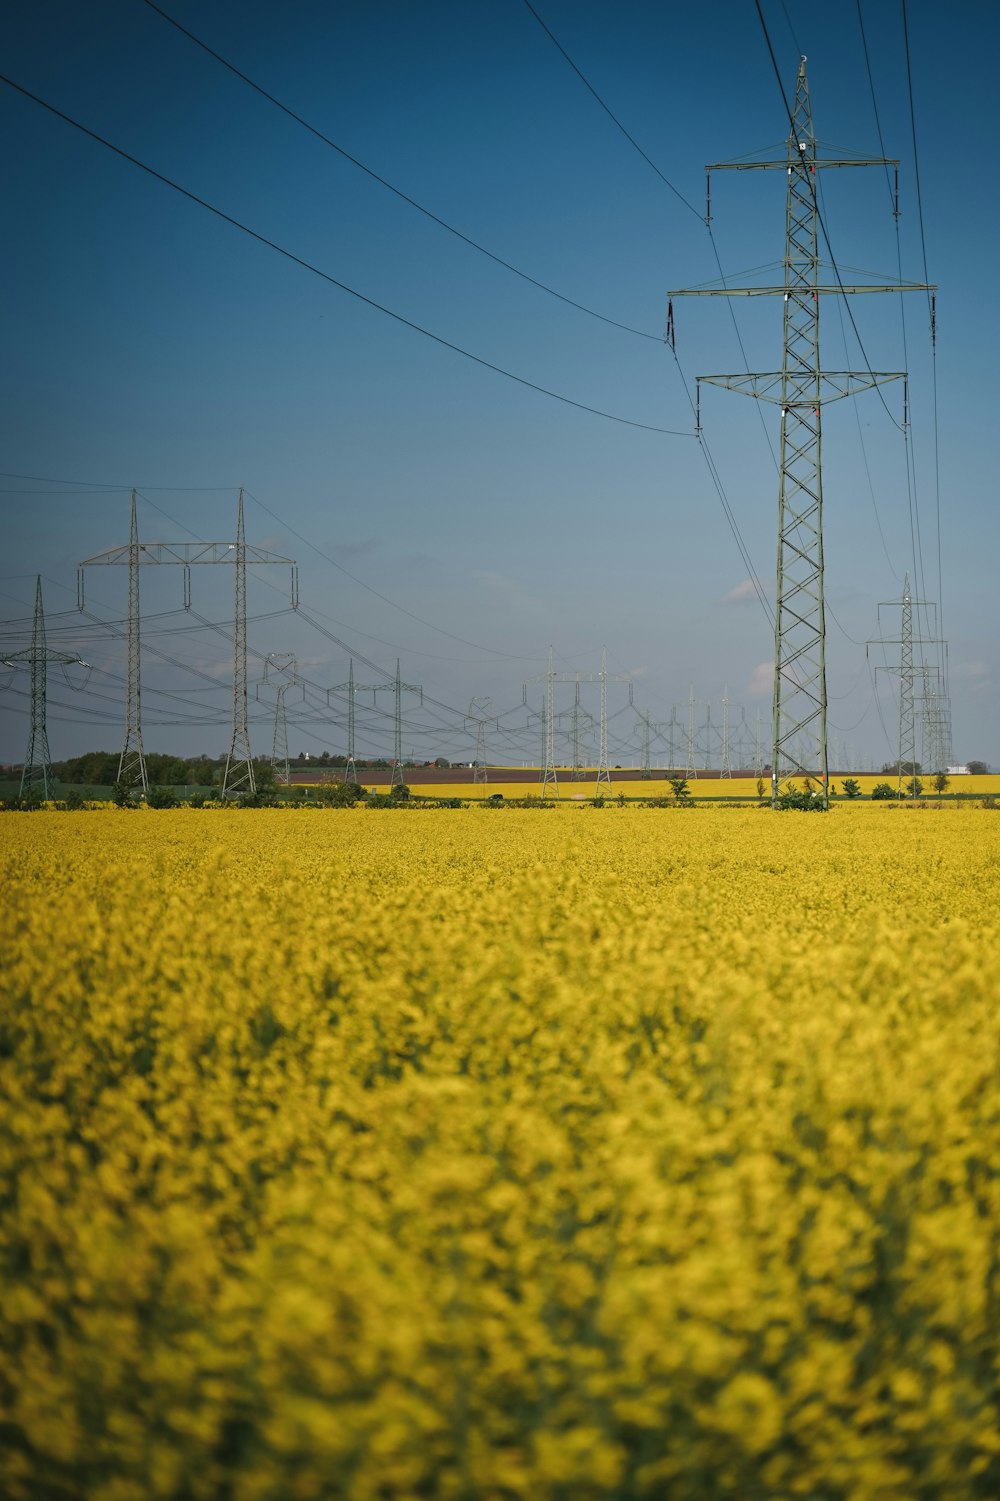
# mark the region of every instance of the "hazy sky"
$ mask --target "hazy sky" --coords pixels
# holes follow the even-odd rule
[[[697,374],[781,368],[781,300],[675,299],[677,360],[662,340],[668,290],[727,278],[780,283],[785,228],[783,173],[720,173],[712,178],[713,248],[704,218],[705,163],[784,150],[787,116],[753,0],[723,0],[709,8],[628,0],[539,0],[535,9],[650,162],[624,136],[521,0],[360,0],[275,6],[169,0],[168,13],[371,171],[501,258],[604,321],[521,279],[419,212],[283,113],[140,0],[88,6],[39,0],[0,11],[2,71],[12,81],[345,287],[536,387],[664,433],[616,422],[550,398],[458,354],[251,238],[8,87],[2,87],[4,338],[2,579],[6,650],[27,645],[35,574],[41,572],[52,645],[81,652],[95,668],[83,692],[51,673],[48,727],[54,756],[120,746],[125,653],[120,638],[76,613],[76,564],[127,539],[129,486],[139,488],[139,535],[148,540],[233,537],[238,487],[246,486],[247,540],[296,558],[303,611],[288,611],[287,570],[262,568],[249,587],[251,680],[267,652],[296,652],[305,688],[287,696],[292,751],[344,751],[344,682],[351,650],[365,683],[395,671],[426,689],[405,699],[404,752],[469,756],[469,698],[490,696],[498,712],[517,708],[551,641],[560,673],[596,673],[605,642],[612,671],[632,673],[635,705],[666,724],[694,687],[700,719],[768,722],[773,638],[694,434],[690,394]],[[878,602],[899,600],[906,571],[916,595],[943,604],[956,756],[1000,763],[997,589],[995,92],[976,76],[1000,40],[1000,9],[991,0],[910,0],[906,7],[928,277],[937,284],[937,466],[928,307],[923,295],[857,297],[851,303],[862,353],[839,297],[821,305],[824,365],[909,369],[911,485],[900,383],[824,409],[830,740],[877,764],[896,755],[897,711],[891,674],[877,674]],[[924,280],[901,4],[862,0],[877,123],[856,3],[801,7],[761,0],[785,89],[791,92],[801,51],[821,150],[900,157],[900,220],[881,168],[825,173],[821,204],[842,278]],[[143,569],[145,747],[188,754],[229,748],[232,573],[227,567],[196,570],[191,614],[183,611],[180,569]],[[773,597],[778,409],[706,387],[703,429],[744,543]],[[17,674],[0,697],[0,760],[25,754],[27,674]],[[92,569],[87,606],[102,620],[121,622],[127,608],[125,569]],[[358,753],[391,750],[389,694],[358,699]],[[488,751],[496,759],[531,759],[540,743],[522,709],[506,717]],[[624,683],[612,683],[612,755],[618,762],[640,755]],[[272,694],[252,702],[254,750],[271,746]],[[883,634],[898,636],[899,608],[881,611]]]

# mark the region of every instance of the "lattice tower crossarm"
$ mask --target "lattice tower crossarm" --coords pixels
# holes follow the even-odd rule
[[[774,682],[772,720],[772,803],[777,803],[780,778],[794,772],[819,778],[828,805],[828,775],[822,479],[820,414],[823,404],[903,376],[904,372],[822,372],[819,351],[819,308],[822,295],[935,290],[923,283],[866,284],[820,283],[816,178],[817,169],[898,164],[883,158],[817,158],[804,56],[798,67],[786,158],[712,165],[706,170],[783,170],[787,173],[784,281],[781,286],[694,288],[671,292],[673,296],[783,296],[784,302],[783,370],[698,378],[756,398],[781,403],[776,609],[774,627]]]
[[[28,740],[20,784],[20,797],[40,786],[44,800],[48,801],[52,784],[51,759],[47,734],[46,712],[47,694],[47,670],[49,664],[89,666],[78,654],[60,652],[47,646],[41,580],[37,575],[31,646],[24,650],[5,654],[0,660],[5,667],[27,666],[30,673],[30,719]]]

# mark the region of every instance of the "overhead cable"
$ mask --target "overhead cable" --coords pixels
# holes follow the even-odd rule
[[[550,389],[506,369],[437,334],[352,287],[249,226],[145,163],[45,100],[4,75],[0,75],[0,81],[119,157],[252,239],[332,286],[417,333],[484,368],[568,406],[619,424],[659,434],[688,438],[692,434],[643,422],[599,409]]]
[[[151,0],[145,0],[147,6],[250,88],[328,147],[408,205],[479,253],[545,293],[589,316],[634,335],[661,343],[662,335],[635,328],[594,310],[540,281],[470,237],[383,177],[263,87]]]
[[[541,17],[529,0],[524,0],[525,5],[539,26],[549,39],[598,104],[605,112],[617,128],[675,197],[700,220],[702,216],[699,210],[693,206],[665,175],[639,144],[589,81]]]

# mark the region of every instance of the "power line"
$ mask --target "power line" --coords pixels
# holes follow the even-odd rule
[[[688,433],[664,428],[607,412],[571,398],[518,375],[460,346],[358,291],[169,178],[40,97],[1,74],[0,81],[119,157],[252,239],[329,284],[402,325],[480,366],[561,403],[623,425],[663,435],[690,437]]]
[[[598,312],[549,286],[493,252],[442,218],[379,174],[264,88],[151,0],[144,0],[148,7],[264,99],[373,180],[437,225],[489,259],[545,293],[593,318],[642,338],[662,342],[662,335],[641,330]]]
[[[627,129],[586,77],[528,0],[524,0],[526,7],[557,50],[612,122],[666,187],[701,221],[704,217],[675,187]],[[699,442],[712,482],[760,603],[769,622],[773,626],[772,613],[724,488],[717,468],[702,432],[697,431]],[[693,414],[695,406],[682,371],[672,339],[668,339]],[[717,247],[709,224],[709,235],[721,278],[725,279]],[[746,357],[735,314],[730,303],[735,331],[746,364]],[[765,426],[764,431],[773,462],[774,454]]]
[[[670,181],[634,138],[589,81],[528,0],[524,0],[524,4],[539,26],[608,117],[663,183],[685,207],[701,219],[701,214]]]
[[[400,605],[339,563],[309,539],[291,527],[286,518],[278,515],[247,489],[244,493],[251,499],[273,520],[314,551],[327,563],[383,602],[421,624],[474,650],[516,661],[538,661],[542,658],[501,652],[496,649],[472,642],[440,627]],[[238,491],[239,486],[215,487],[173,487],[144,485],[135,487],[138,496],[173,524],[197,541],[204,540],[151,498],[145,491],[170,491],[180,493],[209,491],[225,493]],[[82,480],[68,480],[0,471],[0,477],[23,478],[46,484],[71,484],[128,493],[132,487],[128,485],[117,486]],[[358,634],[398,651],[399,645],[374,636],[369,632],[358,630]],[[468,661],[473,659],[441,657],[425,652],[414,652],[419,656],[433,660],[452,661]],[[313,612],[332,620],[325,612],[313,606]],[[8,576],[19,578],[35,577],[34,573]],[[273,589],[277,588],[262,577],[259,582]],[[352,625],[344,629],[357,630]],[[343,624],[334,620],[333,624]]]

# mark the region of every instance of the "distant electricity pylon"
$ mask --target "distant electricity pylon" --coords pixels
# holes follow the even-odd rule
[[[890,671],[899,675],[899,723],[897,769],[897,791],[902,793],[905,779],[906,792],[915,801],[917,793],[916,758],[916,725],[914,683],[916,669],[923,675],[926,671],[922,658],[915,670],[913,648],[944,645],[938,638],[913,635],[913,605],[927,609],[934,608],[912,598],[909,573],[904,576],[903,597],[899,600],[880,602],[878,608],[898,607],[901,611],[900,635],[896,638],[881,637],[866,644],[866,652],[873,646],[899,645],[900,659],[898,667],[876,665],[876,671]],[[931,767],[936,771],[945,769],[943,765]]]
[[[569,719],[572,746],[572,763],[571,778],[575,781],[582,780],[584,773],[582,750],[582,730],[584,723],[592,730],[594,721],[589,711],[582,707],[580,697],[580,684],[578,680],[575,685],[574,701],[570,709],[559,714],[556,719]]]
[[[498,729],[499,725],[492,698],[472,698],[465,719],[466,726],[473,724],[476,730],[476,748],[473,766],[473,785],[481,785],[485,787],[488,783],[488,766],[486,748],[486,727],[491,725]]]
[[[132,495],[132,518],[129,544],[105,550],[78,565],[78,609],[84,610],[84,570],[89,566],[124,565],[129,568],[128,665],[126,703],[126,731],[120,767],[120,776],[128,764],[137,767],[145,790],[145,767],[142,749],[140,703],[141,679],[140,648],[139,567],[143,565],[171,565],[183,567],[183,608],[191,609],[191,566],[223,563],[234,567],[235,594],[233,640],[233,713],[231,738],[222,787],[223,797],[256,791],[249,739],[248,708],[246,565],[279,564],[291,567],[291,608],[298,609],[298,573],[295,561],[246,544],[244,522],[244,493],[241,487],[239,495],[236,542],[138,542],[134,489]]]
[[[671,706],[671,717],[667,727],[667,749],[669,770],[677,771],[679,758],[677,754],[678,733],[679,727],[677,718],[676,705]]]
[[[290,785],[290,776],[287,725],[286,696],[289,689],[299,685],[300,681],[295,654],[290,652],[269,652],[265,658],[262,678],[257,687],[257,697],[260,701],[260,687],[272,687],[275,691],[275,715],[272,742],[271,763],[276,782],[285,786]]]
[[[390,784],[390,788],[397,785],[403,785],[402,768],[402,730],[401,697],[403,692],[419,693],[421,706],[423,705],[423,689],[421,685],[415,685],[402,682],[400,675],[400,662],[397,658],[395,678],[392,683],[377,685],[374,691],[394,691],[394,754]]]
[[[835,267],[835,284],[821,285],[818,248],[817,169],[878,165],[898,169],[898,162],[882,158],[817,158],[806,71],[806,58],[800,58],[786,156],[782,159],[711,164],[706,168],[709,184],[711,170],[779,170],[787,173],[784,280],[782,285],[682,289],[669,296],[781,296],[784,300],[784,357],[781,371],[701,376],[701,380],[781,406],[777,583],[773,714],[772,803],[777,803],[779,778],[793,771],[821,778],[824,804],[828,805],[827,709],[820,419],[821,405],[906,376],[904,372],[822,371],[819,348],[819,298],[824,295],[936,290],[928,285],[911,282],[845,285]],[[673,329],[672,299],[668,307],[668,325]],[[711,219],[709,198],[705,221]]]
[[[596,787],[598,794],[603,780],[610,793],[611,787],[608,747],[608,727],[607,686],[609,679],[616,681],[629,681],[629,674],[609,674],[607,670],[607,649],[605,645],[602,649],[601,666],[599,675],[600,687],[600,748]]]
[[[75,664],[90,669],[79,655],[61,652],[47,646],[40,576],[36,576],[36,589],[31,646],[27,649],[3,655],[2,664],[7,667],[28,666],[30,673],[30,697],[31,701],[29,733],[20,786],[20,796],[41,785],[44,800],[48,802],[52,775],[46,721],[47,669],[49,664],[66,666]]]
[[[652,778],[651,749],[653,739],[661,733],[663,726],[654,723],[650,712],[636,709],[638,724],[641,734],[642,761],[641,770],[641,779],[648,780]]]
[[[730,758],[729,723],[729,708],[728,685],[723,690],[722,704],[723,710],[722,748],[720,768],[720,778],[732,778],[732,772]]]
[[[939,668],[923,664],[923,692],[921,698],[921,719],[923,730],[923,751],[926,764],[934,771],[944,772],[951,761],[950,736],[950,713],[946,691],[941,687],[943,674]]]
[[[755,712],[754,757],[754,771],[756,776],[760,777],[763,770],[763,762],[761,744],[761,714],[758,706]]]
[[[599,673],[556,673],[553,666],[553,649],[550,645],[547,672],[530,677],[527,682],[546,682],[545,709],[541,715],[533,715],[542,719],[545,727],[545,748],[542,781],[543,788],[551,783],[559,792],[555,764],[554,739],[557,716],[555,708],[555,683],[560,682],[596,682],[600,684],[599,756],[595,791],[599,792],[603,781],[611,789],[608,749],[607,685],[609,681],[630,681],[630,674],[609,674],[607,668],[607,647],[602,647],[601,666]]]
[[[697,778],[696,751],[695,713],[696,703],[693,684],[690,684],[687,705],[686,760],[685,770],[687,778]]]
[[[346,694],[348,701],[348,724],[347,757],[344,774],[344,784],[358,782],[355,758],[355,697],[357,692],[371,692],[374,696],[380,688],[384,688],[386,684],[360,684],[354,680],[353,657],[349,662],[349,676],[347,682],[327,688],[327,704],[329,708],[331,693]]]
[[[546,686],[544,705],[541,711],[529,711],[529,718],[539,718],[543,727],[544,737],[543,762],[541,774],[541,782],[543,796],[546,787],[551,786],[558,798],[558,778],[556,769],[554,742],[556,717],[555,706],[555,685],[557,678],[553,664],[553,647],[549,645],[547,670],[545,674],[537,674],[528,679],[529,682],[544,682]],[[523,688],[524,700],[527,704],[527,683]]]

